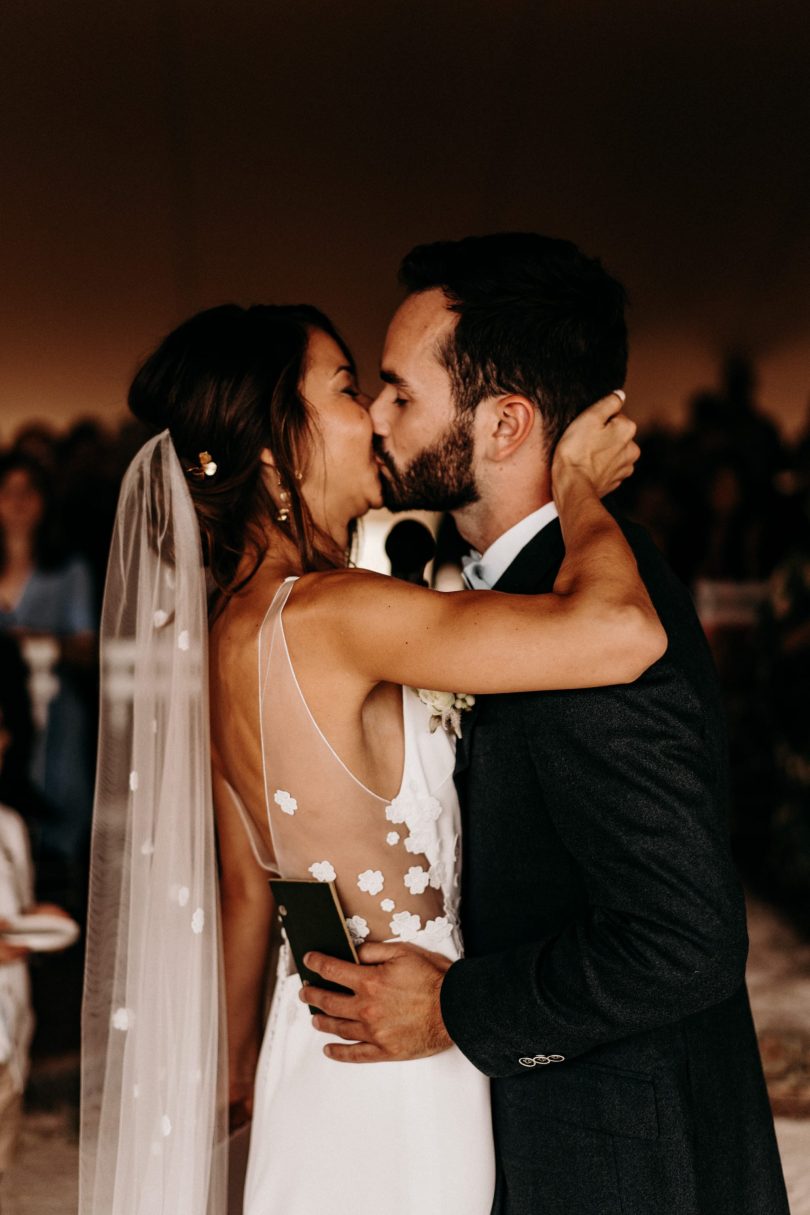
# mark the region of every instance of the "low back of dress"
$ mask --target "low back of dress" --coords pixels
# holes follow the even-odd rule
[[[334,880],[354,941],[399,939],[457,955],[458,845],[458,803],[453,782],[454,745],[443,731],[430,731],[430,711],[412,689],[403,689],[404,762],[400,792],[390,801],[367,787],[350,771],[319,727],[305,699],[291,661],[284,630],[283,611],[296,580],[289,578],[278,590],[266,614],[259,633],[258,658],[261,736],[266,808],[274,856],[269,858],[253,832],[254,849],[261,864],[284,878]]]
[[[308,1215],[322,1207],[325,1192],[332,1210],[362,1215],[413,1215],[483,1215],[491,1210],[495,1171],[488,1079],[453,1046],[429,1057],[377,1067],[338,1066],[323,1053],[325,1043],[346,1043],[333,1035],[313,1032],[310,1012],[300,999],[301,982],[284,948],[256,1074],[250,1156],[244,1203],[245,1215]],[[443,731],[430,732],[431,711],[410,688],[402,691],[404,754],[401,787],[392,800],[380,796],[354,776],[313,717],[291,663],[284,628],[284,608],[295,585],[292,579],[280,587],[260,628],[258,662],[265,797],[274,853],[273,868],[284,877],[334,880],[355,940],[403,940],[455,959],[461,955],[456,925],[458,805],[453,779],[455,746]],[[393,722],[384,721],[385,737],[396,737]],[[396,698],[384,702],[395,715]],[[362,1166],[359,1170],[357,1144],[362,1144]]]

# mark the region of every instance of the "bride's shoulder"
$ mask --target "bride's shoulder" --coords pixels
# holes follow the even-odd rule
[[[303,628],[325,640],[330,633],[342,634],[347,624],[365,618],[385,601],[386,591],[390,597],[393,580],[389,577],[365,570],[349,568],[310,573],[282,582],[256,582],[246,591],[232,597],[212,620],[209,631],[211,655],[223,662],[242,659],[251,643],[255,643],[275,603],[283,607],[286,628]]]
[[[306,574],[296,579],[285,608],[287,614],[308,610],[314,612],[325,611],[329,613],[339,612],[369,595],[377,594],[391,584],[391,578],[363,569],[347,568]]]

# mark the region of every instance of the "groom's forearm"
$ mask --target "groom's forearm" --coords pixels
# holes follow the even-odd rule
[[[478,1069],[491,1077],[516,1075],[533,1066],[550,1062],[561,1063],[607,1043],[674,1022],[728,998],[744,980],[746,945],[745,933],[731,924],[710,954],[702,949],[681,951],[677,963],[656,967],[651,956],[626,966],[626,952],[639,945],[640,935],[628,932],[626,919],[595,927],[596,917],[572,925],[554,941],[520,946],[510,951],[457,961],[445,975],[441,991],[441,1014],[449,1036]],[[606,949],[604,936],[615,938]],[[609,965],[605,960],[609,951],[614,955]]]

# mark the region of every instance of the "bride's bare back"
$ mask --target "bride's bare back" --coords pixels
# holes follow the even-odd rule
[[[427,710],[411,690],[385,683],[371,689],[303,628],[306,608],[296,614],[294,579],[280,584],[262,618],[249,599],[233,601],[211,632],[211,693],[216,792],[220,820],[238,815],[248,829],[259,864],[286,877],[334,880],[356,939],[415,939],[438,946],[453,931],[455,918],[448,906],[456,840],[452,745],[429,734]]]

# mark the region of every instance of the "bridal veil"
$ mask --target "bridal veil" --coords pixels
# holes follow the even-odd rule
[[[186,480],[167,430],[144,445],[129,467],[121,490],[106,582],[101,635],[102,693],[97,779],[92,843],[83,1024],[80,1215],[220,1215],[225,1207],[227,1112],[219,911],[210,769],[207,658],[208,634],[205,576],[198,527]]]

